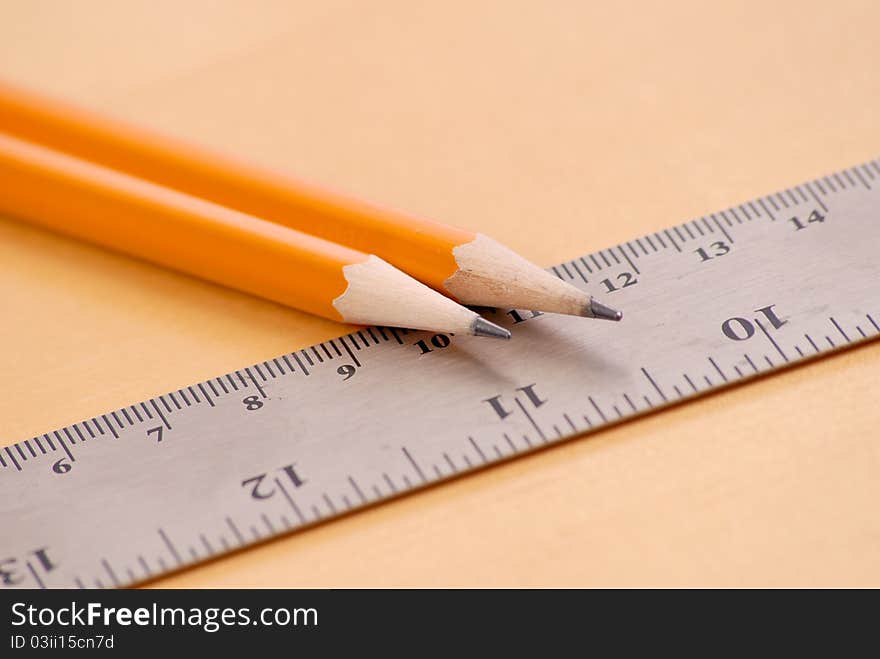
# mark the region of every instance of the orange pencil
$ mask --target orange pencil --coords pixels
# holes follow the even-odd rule
[[[0,211],[93,243],[334,320],[359,324],[376,324],[508,338],[510,333],[403,273],[377,257],[275,224],[90,162],[0,133]]]
[[[74,155],[240,211],[379,256],[437,290],[466,304],[550,311],[619,321],[622,315],[573,286],[558,279],[487,236],[365,204],[299,181],[251,166],[56,102],[0,83],[0,126],[2,130]]]

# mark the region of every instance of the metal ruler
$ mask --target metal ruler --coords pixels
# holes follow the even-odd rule
[[[145,580],[652,410],[880,336],[880,163],[873,161],[561,264],[553,272],[626,311],[623,323],[606,323],[520,310],[492,310],[489,318],[513,328],[513,340],[502,342],[384,328],[368,328],[24,440],[0,450],[0,587],[118,587]]]

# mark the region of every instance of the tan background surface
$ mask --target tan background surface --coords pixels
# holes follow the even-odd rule
[[[0,75],[105,111],[246,156],[362,196],[489,233],[544,265],[558,262],[880,154],[879,3],[864,1],[648,2],[278,2],[4,2],[0,4]],[[860,349],[634,422],[157,582],[161,586],[301,586],[880,585],[880,406],[880,342]],[[6,443],[335,335],[345,328],[0,219],[0,440]]]

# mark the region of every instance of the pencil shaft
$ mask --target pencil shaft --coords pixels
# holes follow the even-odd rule
[[[337,320],[344,320],[331,303],[347,289],[343,266],[364,261],[367,255],[200,200],[34,145],[0,134],[0,181],[4,182],[0,202],[1,211],[57,231],[218,283]]]
[[[192,195],[369,253],[376,253],[420,280],[439,290],[443,290],[443,282],[458,270],[452,251],[456,246],[474,240],[475,234],[454,227],[376,207],[303,182],[230,159],[220,155],[0,83],[0,126],[8,133]]]
[[[402,272],[381,259],[132,176],[0,133],[0,211],[87,241],[334,320],[362,324],[378,324],[506,338],[510,334]]]

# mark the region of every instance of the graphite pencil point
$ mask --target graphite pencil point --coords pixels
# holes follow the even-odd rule
[[[591,296],[590,299],[584,310],[583,316],[588,317],[605,320],[618,321],[622,320],[623,316],[622,312],[600,302]]]
[[[506,329],[499,326],[479,316],[473,320],[472,331],[473,335],[487,337],[509,340],[511,336],[510,332]]]

